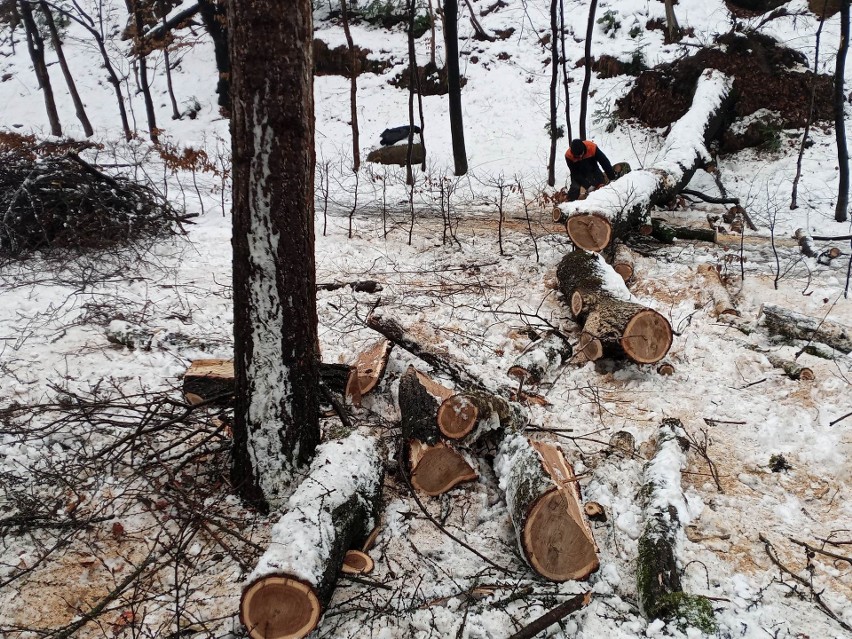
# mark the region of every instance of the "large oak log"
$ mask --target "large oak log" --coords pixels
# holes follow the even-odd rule
[[[410,365],[400,380],[398,396],[401,418],[401,431],[405,450],[403,451],[413,486],[431,496],[443,494],[462,482],[475,480],[478,476],[469,457],[451,445],[443,442],[437,422],[437,414],[440,403],[453,395],[452,391],[435,382]]]
[[[247,580],[240,602],[240,619],[253,639],[296,639],[308,635],[315,627],[330,599],[347,551],[366,537],[375,524],[383,478],[383,468],[378,438],[355,432],[343,439],[331,441],[320,446],[305,478],[287,503],[287,511],[272,528],[270,545]]]
[[[530,345],[521,355],[517,357],[507,372],[509,376],[516,378],[522,384],[537,384],[551,371],[557,368],[567,361],[573,355],[573,350],[569,341],[560,333],[556,331],[550,331],[538,340]]]
[[[596,545],[582,507],[579,488],[572,468],[557,446],[549,443],[532,442],[519,433],[504,438],[495,462],[495,469],[506,496],[506,502],[522,554],[532,568],[543,577],[554,581],[577,580],[585,579],[599,567]]]
[[[232,401],[235,383],[234,362],[230,359],[200,359],[192,362],[183,379],[183,393],[189,403],[196,404],[219,396],[226,401]],[[356,367],[344,364],[319,363],[320,382],[329,390],[343,397],[352,405],[359,406],[361,394]]]
[[[852,328],[826,319],[807,316],[772,304],[764,304],[762,310],[764,324],[771,333],[794,339],[819,342],[846,354],[852,353]]]
[[[621,276],[598,254],[577,250],[565,255],[557,268],[557,278],[560,291],[568,302],[572,315],[584,324],[578,348],[588,359],[594,361],[603,357],[626,357],[639,364],[654,363],[662,359],[671,347],[673,335],[670,323],[658,312],[629,300],[631,296]]]
[[[622,243],[619,243],[614,252],[613,258],[611,263],[614,269],[622,278],[626,284],[629,284],[635,275],[635,259],[633,253],[629,247]]]
[[[712,159],[706,147],[718,132],[724,120],[732,86],[732,79],[716,70],[707,70],[699,78],[690,110],[671,127],[658,161],[648,168],[634,171],[602,188],[595,190],[585,200],[560,204],[559,208],[567,217],[566,228],[569,236],[576,246],[593,251],[599,251],[606,247],[613,236],[620,237],[629,231],[647,223],[651,208],[670,200],[686,186],[698,168]]]
[[[492,394],[479,391],[470,391],[455,394],[443,400],[437,412],[437,424],[440,431],[447,439],[464,440],[467,444],[478,440],[489,432],[497,432],[501,438],[506,433],[516,432],[525,426],[528,422],[525,412],[520,405]]]
[[[647,619],[677,620],[685,626],[695,626],[710,634],[716,631],[712,607],[706,598],[683,593],[675,549],[683,535],[682,526],[687,516],[686,503],[682,497],[681,471],[686,461],[682,426],[678,419],[664,419],[658,432],[655,455],[647,465],[644,472],[642,493],[645,498],[644,513],[645,526],[639,539],[636,577],[640,608]]]

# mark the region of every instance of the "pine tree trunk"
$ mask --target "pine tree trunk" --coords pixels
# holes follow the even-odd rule
[[[235,0],[229,4],[233,102],[232,125],[233,191],[234,313],[236,392],[232,479],[240,494],[249,501],[276,506],[299,468],[309,463],[320,437],[318,418],[318,349],[314,239],[314,117],[312,39],[312,6],[310,0],[298,0],[285,11],[273,0]]]
[[[44,55],[44,44],[34,19],[31,4],[26,0],[20,1],[21,14],[23,19],[30,56],[39,85],[43,93],[44,101],[52,135],[57,137],[62,135],[62,130],[57,110]]]
[[[55,24],[52,13],[48,4],[44,0],[40,0],[39,6],[44,16],[50,34],[53,47],[55,51],[73,103],[75,107],[75,112],[80,122],[86,137],[93,136],[93,128],[88,118],[83,104],[76,87],[74,80],[67,63],[62,46],[62,42]]]

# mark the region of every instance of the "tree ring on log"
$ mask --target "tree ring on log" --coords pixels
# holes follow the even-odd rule
[[[588,251],[599,252],[608,246],[612,237],[612,225],[604,216],[592,214],[581,214],[569,217],[566,223],[566,230],[569,237],[575,245]]]
[[[431,447],[414,439],[409,445],[409,451],[412,485],[429,496],[438,496],[448,491],[460,483],[478,479],[478,474],[474,469],[460,453],[453,448],[441,442]]]
[[[437,413],[437,421],[440,431],[447,437],[454,439],[461,439],[470,433],[476,425],[479,414],[478,407],[463,394],[456,394],[442,402]]]
[[[603,346],[600,340],[589,333],[583,332],[580,337],[577,350],[585,356],[588,361],[595,361],[603,357]]]
[[[538,499],[532,506],[523,532],[522,541],[529,562],[537,572],[546,578],[555,581],[562,581],[586,578],[599,565],[594,547],[580,531],[577,521],[569,514],[567,501],[558,488],[553,488]]]
[[[253,583],[243,593],[240,608],[241,621],[248,630],[251,639],[299,639],[307,635],[315,629],[318,623],[321,611],[321,606],[317,595],[310,586],[294,578],[282,576],[267,576]]]
[[[664,357],[672,345],[673,335],[669,322],[656,311],[649,309],[644,309],[633,316],[627,324],[619,341],[624,350],[633,361],[640,364],[655,363]]]
[[[342,573],[347,574],[369,574],[374,569],[374,563],[371,557],[364,552],[355,549],[351,549],[346,552],[341,569]]]
[[[576,290],[571,294],[570,303],[570,308],[572,315],[576,318],[580,317],[584,306],[582,293],[578,290]]]
[[[634,273],[634,268],[632,265],[625,263],[618,263],[613,266],[614,270],[620,275],[625,282],[627,282],[633,277]]]

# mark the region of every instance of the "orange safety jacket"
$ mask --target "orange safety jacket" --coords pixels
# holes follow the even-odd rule
[[[595,143],[587,140],[582,142],[586,148],[586,153],[582,158],[578,158],[574,156],[569,147],[565,154],[566,161],[574,162],[585,159],[589,158],[594,157],[597,151],[597,147]]]

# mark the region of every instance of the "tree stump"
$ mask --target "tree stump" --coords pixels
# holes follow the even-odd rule
[[[306,477],[289,499],[286,514],[273,526],[270,545],[247,580],[240,602],[240,619],[253,639],[299,639],[313,631],[330,599],[348,549],[366,537],[375,525],[383,480],[383,467],[378,438],[356,432],[343,439],[327,442],[319,447]]]
[[[557,446],[549,443],[532,442],[522,435],[514,434],[505,438],[495,461],[495,470],[500,480],[501,487],[505,486],[506,502],[522,554],[534,571],[551,581],[584,580],[599,567],[597,549],[580,500],[580,492],[572,468]]]

